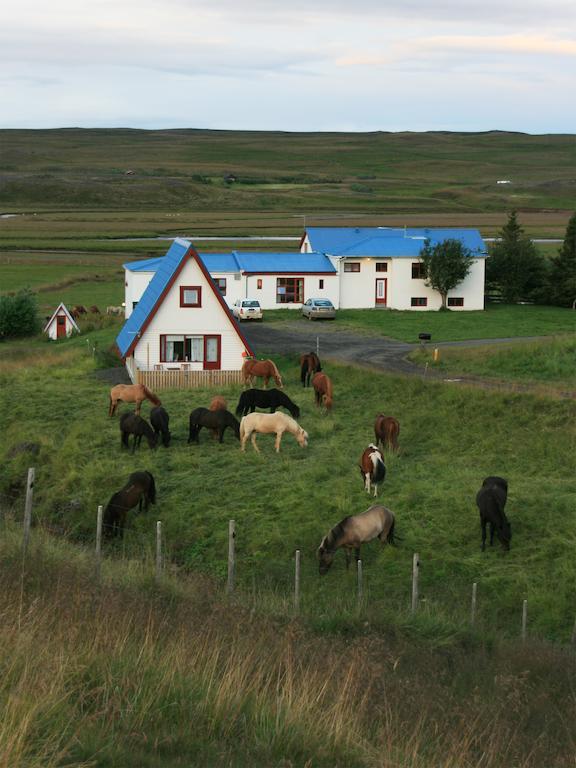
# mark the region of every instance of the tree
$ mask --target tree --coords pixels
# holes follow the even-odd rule
[[[576,213],[574,213],[568,223],[563,244],[559,251],[558,256],[552,258],[549,279],[548,299],[551,303],[561,306],[571,307],[576,300]]]
[[[428,239],[420,253],[420,258],[424,266],[426,277],[426,285],[439,292],[442,300],[442,309],[447,309],[447,293],[461,283],[467,277],[472,265],[472,256],[469,250],[465,248],[459,240],[447,239],[433,246]]]
[[[544,257],[526,235],[517,220],[517,215],[514,211],[509,214],[508,221],[501,230],[498,240],[491,246],[486,268],[487,283],[490,290],[499,290],[505,303],[513,303],[523,300],[538,300],[545,294],[546,284],[546,262]]]
[[[13,295],[0,296],[0,339],[32,335],[36,334],[40,329],[40,321],[37,312],[36,300],[34,294],[25,290]]]

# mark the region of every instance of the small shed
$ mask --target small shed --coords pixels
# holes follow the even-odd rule
[[[80,329],[72,316],[64,304],[60,303],[44,328],[44,333],[46,333],[50,339],[54,340],[71,336],[75,332],[79,333]]]

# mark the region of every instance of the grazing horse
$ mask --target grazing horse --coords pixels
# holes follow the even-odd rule
[[[150,422],[158,439],[159,435],[162,434],[162,444],[166,447],[170,445],[171,435],[169,429],[169,416],[166,410],[161,406],[156,406],[150,410]]]
[[[256,444],[256,433],[276,433],[275,449],[277,453],[280,451],[280,445],[283,433],[287,431],[294,435],[297,441],[302,448],[307,447],[308,443],[308,434],[295,420],[281,412],[267,414],[257,413],[251,413],[243,417],[240,423],[240,430],[241,450],[245,451],[246,442],[250,436],[253,447],[258,452],[260,452]]]
[[[89,312],[93,314],[101,314],[99,308],[95,305],[93,305],[89,307]]]
[[[113,495],[105,509],[103,517],[103,532],[106,537],[123,536],[127,512],[138,504],[141,511],[147,512],[150,503],[155,504],[156,498],[156,489],[153,475],[146,470],[132,473],[124,487]]]
[[[124,308],[121,306],[107,306],[106,313],[108,315],[122,315],[124,312]]]
[[[217,395],[212,398],[209,408],[210,411],[227,410],[228,405],[226,398],[220,395]]]
[[[332,382],[326,374],[319,372],[314,375],[312,379],[312,385],[314,389],[316,405],[319,407],[323,405],[326,409],[326,411],[331,411],[333,404],[333,391]]]
[[[505,515],[504,509],[507,498],[508,484],[506,479],[496,476],[490,476],[484,479],[482,486],[476,496],[476,503],[479,508],[482,532],[482,551],[485,551],[486,535],[486,524],[490,524],[490,544],[492,547],[495,532],[504,549],[508,551],[510,547],[511,537],[511,526]]]
[[[277,367],[273,361],[269,359],[260,361],[253,359],[247,359],[243,364],[241,371],[244,385],[252,386],[254,382],[255,377],[264,377],[264,387],[267,387],[270,379],[272,377],[279,388],[283,388],[282,379]]]
[[[374,490],[374,497],[378,496],[378,485],[384,481],[386,473],[386,468],[383,459],[382,454],[376,445],[370,444],[364,451],[361,457],[359,464],[360,471],[366,492],[370,493],[372,485]]]
[[[376,445],[382,445],[383,448],[389,448],[394,451],[398,451],[398,438],[400,430],[400,426],[398,420],[393,417],[386,416],[379,414],[376,418],[374,426],[374,430]]]
[[[236,411],[236,416],[245,416],[250,412],[254,412],[256,408],[270,408],[270,413],[274,413],[278,407],[282,407],[286,408],[293,418],[299,418],[300,414],[300,409],[285,393],[280,390],[274,388],[270,390],[252,389],[246,390],[241,394]]]
[[[119,401],[129,403],[136,402],[135,413],[139,416],[142,402],[146,399],[150,400],[155,406],[161,405],[160,399],[143,384],[135,384],[131,385],[117,384],[110,391],[109,416],[113,416],[116,410]]]
[[[81,316],[79,315],[87,314],[87,310],[85,306],[81,305],[77,305],[72,308],[71,313],[74,318],[76,319]]]
[[[219,410],[213,411],[200,407],[191,412],[189,419],[189,436],[188,443],[194,442],[199,443],[198,435],[201,428],[205,427],[217,433],[220,443],[223,443],[223,436],[226,428],[230,427],[238,440],[240,435],[240,424],[233,414],[226,410]]]
[[[136,447],[140,447],[142,437],[146,437],[150,449],[155,449],[157,445],[157,436],[147,421],[135,413],[125,413],[120,418],[121,443],[121,447],[129,448],[129,435],[133,434],[133,441],[132,452],[134,455]]]
[[[303,387],[310,386],[311,374],[319,372],[322,370],[321,364],[318,355],[312,351],[307,354],[302,354],[300,358],[301,382]]]
[[[322,540],[317,553],[319,564],[319,571],[321,575],[325,574],[331,566],[336,552],[339,548],[344,548],[346,552],[346,567],[349,567],[351,552],[355,551],[356,561],[360,555],[360,545],[378,537],[383,544],[389,543],[394,545],[394,536],[395,518],[393,512],[382,505],[374,505],[359,515],[349,516],[340,521]]]

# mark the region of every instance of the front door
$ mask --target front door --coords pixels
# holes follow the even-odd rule
[[[219,370],[221,367],[221,335],[204,335],[204,370]]]
[[[66,316],[57,316],[57,338],[61,338],[66,337]]]
[[[387,300],[387,278],[376,278],[376,289],[375,296],[376,304],[386,306]]]

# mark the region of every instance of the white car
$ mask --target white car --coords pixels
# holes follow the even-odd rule
[[[245,298],[246,299],[238,299],[234,304],[232,308],[232,314],[238,321],[247,320],[260,320],[261,322],[263,316],[261,307],[259,301],[257,300]]]

